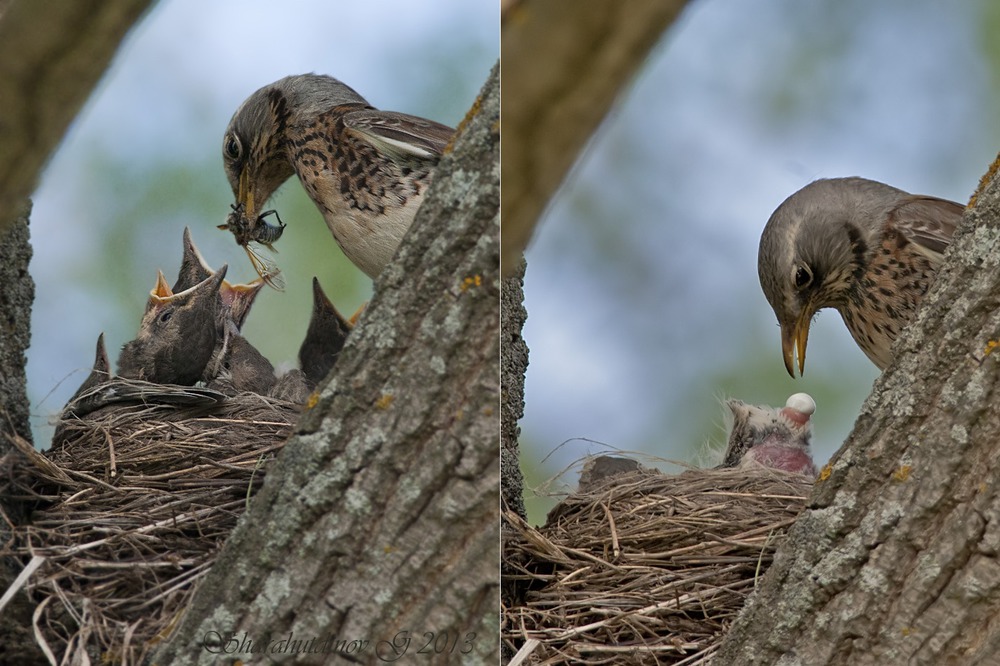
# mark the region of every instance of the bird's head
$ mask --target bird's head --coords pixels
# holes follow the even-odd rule
[[[806,349],[811,321],[818,310],[827,307],[841,308],[850,296],[851,285],[863,274],[878,237],[878,229],[873,225],[892,201],[906,193],[876,182],[858,178],[842,178],[815,181],[786,199],[772,214],[761,236],[758,258],[758,270],[761,287],[778,320],[781,330],[783,360],[787,371],[793,378],[796,356],[800,375],[804,370]]]
[[[232,116],[223,139],[223,158],[226,174],[236,200],[246,219],[256,221],[263,206],[278,187],[293,174],[294,170],[285,150],[286,127],[305,123],[333,107],[352,104],[367,106],[367,102],[351,88],[329,76],[309,74],[286,77],[261,88],[248,97]]]
[[[174,293],[159,271],[156,285],[150,293],[137,337],[124,345],[119,358],[119,375],[126,378],[134,378],[163,383],[193,385],[201,376],[214,349],[217,336],[216,323],[220,288],[228,267],[224,264],[217,272],[202,282],[182,292]]]

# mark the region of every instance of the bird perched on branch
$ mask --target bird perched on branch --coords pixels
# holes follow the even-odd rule
[[[965,208],[960,204],[935,197],[914,195],[876,181],[853,177],[817,180],[790,196],[773,213],[763,231],[759,246],[758,268],[761,287],[781,326],[782,352],[786,369],[793,378],[796,352],[800,375],[804,369],[806,348],[811,318],[823,307],[837,308],[857,344],[875,365],[884,370],[891,360],[891,345],[903,328],[911,321],[936,272]]]
[[[263,218],[272,212],[261,210],[276,189],[295,173],[311,199],[317,205],[334,237],[348,258],[370,277],[375,278],[390,260],[411,223],[432,177],[432,172],[454,132],[453,128],[419,117],[375,109],[355,91],[333,77],[312,74],[285,77],[254,92],[235,112],[223,137],[223,164],[236,201],[225,226],[247,251],[257,270],[268,281],[275,273],[251,250],[251,241],[269,245],[278,239],[284,226],[271,225]]]

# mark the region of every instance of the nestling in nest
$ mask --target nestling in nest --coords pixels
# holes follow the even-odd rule
[[[160,276],[150,298],[137,338],[123,347],[117,378],[113,376],[101,336],[93,370],[61,414],[51,449],[42,454],[23,441],[15,442],[25,458],[16,464],[2,491],[32,509],[27,524],[16,527],[15,540],[1,553],[40,565],[24,587],[37,606],[34,635],[55,662],[140,664],[174,628],[200,579],[209,571],[218,550],[263,482],[266,468],[292,432],[304,399],[332,366],[350,328],[315,283],[316,304],[305,344],[303,368],[276,378],[273,367],[238,333],[260,285],[231,285],[203,262],[185,229],[185,260],[178,283],[171,289]]]
[[[544,526],[536,529],[508,510],[504,557],[511,573],[504,585],[513,590],[514,603],[504,610],[503,639],[525,664],[707,664],[791,525],[803,508],[816,474],[809,456],[810,417],[815,406],[810,397],[798,394],[781,410],[729,401],[734,420],[724,464],[714,469],[692,469],[675,476],[646,468],[629,459],[602,456],[590,460],[583,469],[579,490],[552,509]]]

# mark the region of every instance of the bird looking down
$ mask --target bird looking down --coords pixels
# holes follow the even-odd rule
[[[837,308],[857,344],[874,364],[884,370],[891,360],[891,344],[913,317],[937,270],[964,211],[963,205],[938,198],[911,194],[876,181],[855,177],[817,180],[787,198],[772,214],[761,235],[758,259],[760,285],[780,324],[784,365],[793,378],[796,353],[800,375],[803,371],[811,318],[822,308]]]
[[[252,93],[235,112],[223,137],[223,157],[226,174],[236,200],[224,228],[232,231],[262,277],[273,284],[275,271],[250,248],[253,241],[269,246],[278,239],[283,228],[266,223],[262,207],[281,184],[295,173],[324,218],[325,222],[346,256],[373,280],[390,261],[414,217],[440,157],[454,133],[454,129],[424,118],[376,109],[351,88],[331,76],[305,74],[283,78]]]

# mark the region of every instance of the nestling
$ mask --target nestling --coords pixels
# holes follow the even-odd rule
[[[298,354],[301,370],[308,384],[314,387],[328,375],[345,343],[352,326],[338,311],[323,291],[318,279],[313,277],[313,307],[309,325]]]
[[[224,265],[215,275],[184,291],[174,294],[160,271],[155,288],[150,293],[137,338],[123,345],[118,361],[118,375],[124,378],[171,384],[192,385],[200,379],[215,348],[217,336],[217,314],[219,306],[219,290],[228,268]]]
[[[789,397],[784,408],[778,409],[766,406],[750,405],[738,400],[727,401],[732,417],[728,446],[721,467],[764,467],[815,476],[817,472],[811,456],[811,416],[817,407],[809,394],[799,393]]]

